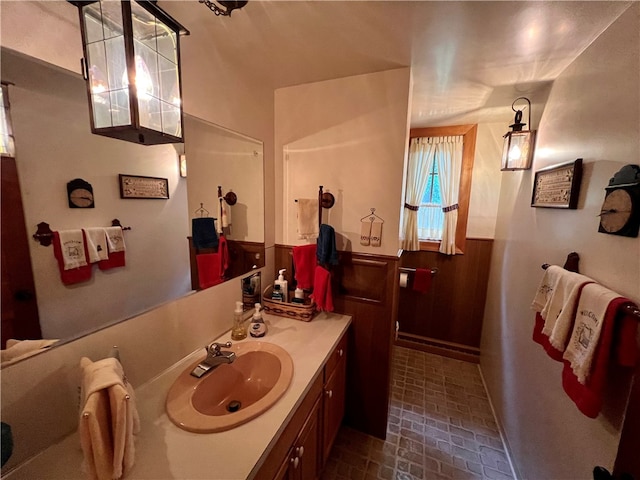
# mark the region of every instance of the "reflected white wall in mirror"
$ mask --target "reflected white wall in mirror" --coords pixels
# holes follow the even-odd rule
[[[190,147],[168,145],[144,146],[91,134],[85,85],[80,75],[3,48],[0,56],[2,80],[12,82],[9,92],[16,145],[16,161],[22,196],[43,337],[70,340],[134,316],[191,292],[188,238],[193,209],[188,204],[187,188],[199,189],[198,180],[209,187],[216,200],[218,184],[237,193],[241,210],[237,214],[237,233],[253,241],[264,242],[264,198],[261,142],[234,134],[251,144],[251,157],[255,163],[251,168],[232,169],[221,179],[209,179],[189,160],[189,178],[179,176],[178,154]],[[132,230],[124,232],[126,245],[126,267],[104,271],[94,266],[90,281],[68,286],[62,284],[52,247],[44,247],[30,238],[39,222],[48,222],[53,230],[59,230],[109,226],[115,217]],[[120,199],[118,174],[141,175],[168,179],[170,199]],[[80,177],[93,185],[96,208],[72,209],[68,207],[66,183]],[[191,138],[195,143],[201,130],[198,120],[190,116]],[[229,131],[208,123],[202,123],[212,136],[215,129],[230,137]],[[235,156],[228,151],[228,165],[243,157],[244,153]]]

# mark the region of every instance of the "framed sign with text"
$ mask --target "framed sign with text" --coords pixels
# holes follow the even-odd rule
[[[573,209],[577,209],[578,198],[582,174],[582,159],[580,158],[573,162],[552,166],[536,171],[534,181],[531,207],[540,207]]]
[[[120,196],[124,199],[169,199],[168,179],[164,178],[142,176],[119,174],[120,192]]]

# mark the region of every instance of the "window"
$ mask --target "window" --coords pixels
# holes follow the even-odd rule
[[[0,100],[3,108],[0,111],[0,155],[14,157],[15,155],[15,150],[9,109],[8,90],[8,85],[2,82],[0,93]]]
[[[477,129],[477,125],[459,125],[461,126],[437,127],[410,129],[410,141],[415,138],[428,137],[462,136],[463,141],[462,164],[460,172],[457,219],[455,230],[455,253],[464,253],[471,184],[471,178],[474,158]],[[434,161],[429,171],[429,175],[420,202],[417,217],[417,225],[420,250],[439,251],[442,237],[442,226],[444,222],[444,218],[440,177],[438,162]]]

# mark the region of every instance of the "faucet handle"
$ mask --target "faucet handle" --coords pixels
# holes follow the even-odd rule
[[[214,355],[218,355],[220,354],[220,350],[222,347],[226,348],[230,348],[233,344],[229,341],[223,344],[222,344],[215,342],[211,343],[210,345],[206,347],[207,352],[210,354]]]

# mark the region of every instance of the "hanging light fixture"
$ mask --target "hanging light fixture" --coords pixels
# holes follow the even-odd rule
[[[169,143],[181,143],[183,139],[183,121],[179,41],[180,35],[189,35],[188,31],[153,1],[145,0],[124,0],[74,1],[68,0],[79,8],[84,58],[82,59],[83,75],[86,81],[90,107],[91,129],[93,133],[145,145]]]
[[[233,10],[243,8],[248,2],[248,0],[237,0],[227,1],[219,0],[215,1],[207,0],[199,0],[199,3],[204,3],[210,10],[214,12],[216,16],[230,16]],[[220,4],[224,9],[221,8],[217,5]]]
[[[525,97],[518,97],[512,104],[512,110],[516,112],[514,122],[510,127],[512,130],[504,135],[504,139],[502,159],[502,171],[523,170],[530,169],[533,157],[536,130],[522,130],[526,123],[522,123],[522,114],[525,107],[521,110],[515,108],[516,102],[523,100],[527,102],[528,106],[528,114],[529,128],[531,128],[531,103],[529,99]]]

